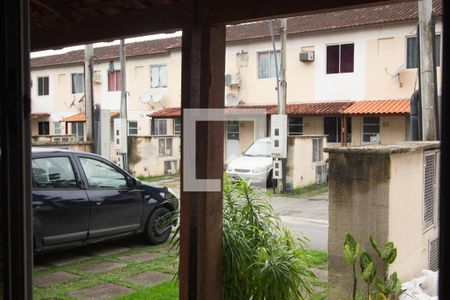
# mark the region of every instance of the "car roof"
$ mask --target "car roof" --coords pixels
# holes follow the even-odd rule
[[[75,153],[84,154],[93,155],[92,153],[88,152],[76,151],[67,149],[59,148],[41,147],[32,147],[32,154],[47,153]]]

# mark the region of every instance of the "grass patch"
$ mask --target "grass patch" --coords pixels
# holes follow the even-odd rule
[[[311,197],[324,193],[328,192],[328,183],[323,183],[325,184],[314,184],[303,187],[297,188],[291,191],[285,192],[280,195],[287,197],[300,198]],[[274,196],[272,189],[268,189],[266,193],[270,196]]]
[[[154,176],[138,176],[137,178],[142,181],[150,182],[164,180],[171,179],[175,179],[179,177],[180,175],[179,173],[175,173],[175,174],[166,175]]]
[[[307,251],[311,258],[311,264],[316,267],[320,267],[328,262],[328,254],[325,252],[317,250],[309,250]]]
[[[118,300],[136,300],[140,299],[155,300],[165,300],[178,299],[178,293],[179,295],[178,287],[178,283],[175,281],[168,281],[152,287],[147,287],[139,289],[134,293],[116,298]]]

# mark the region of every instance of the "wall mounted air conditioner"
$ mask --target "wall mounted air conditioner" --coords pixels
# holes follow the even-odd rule
[[[307,51],[299,53],[299,60],[303,62],[313,62],[315,58],[314,51]]]
[[[94,72],[93,75],[93,81],[96,83],[100,84],[102,82],[101,77],[101,73],[98,72]]]
[[[225,74],[225,85],[228,86],[239,86],[240,84],[240,79],[239,75],[235,74]]]

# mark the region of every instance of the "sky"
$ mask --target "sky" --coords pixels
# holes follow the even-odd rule
[[[181,36],[182,31],[178,31],[170,34],[159,34],[149,35],[131,38],[125,39],[125,43],[129,43],[136,42],[151,40],[168,38],[172,37]],[[30,56],[31,58],[45,56],[60,54],[76,50],[84,49],[84,45],[77,46],[73,46],[60,49],[56,50],[48,50],[33,52],[31,52]],[[120,43],[120,40],[116,40],[112,42],[104,42],[94,43],[94,48],[102,47],[112,45],[116,45]]]

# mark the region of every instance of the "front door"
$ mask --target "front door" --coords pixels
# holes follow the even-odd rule
[[[227,124],[227,142],[226,155],[227,153],[226,162],[228,163],[230,162],[241,155],[240,136],[240,125],[239,121],[228,121]]]
[[[89,215],[90,205],[86,193],[81,186],[81,182],[74,171],[74,162],[70,155],[62,155],[49,157],[34,157],[32,161],[33,185],[33,210],[34,236],[38,245],[48,246],[58,244],[70,242],[82,241],[87,237],[89,221]]]
[[[141,190],[131,187],[127,179],[127,175],[111,163],[106,161],[90,157],[80,155],[79,158],[80,165],[84,172],[85,178],[89,187],[87,190],[88,197],[91,202],[91,215],[89,229],[89,238],[93,238],[97,237],[134,231],[139,229],[143,212],[143,194]]]

